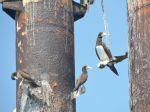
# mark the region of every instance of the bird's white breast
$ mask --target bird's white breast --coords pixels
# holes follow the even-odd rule
[[[109,58],[106,53],[103,47],[104,46],[99,45],[101,46],[96,46],[97,53],[100,58],[100,61],[109,61]]]

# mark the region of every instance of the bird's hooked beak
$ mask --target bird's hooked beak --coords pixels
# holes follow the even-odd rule
[[[93,69],[93,67],[87,66],[86,68],[87,70],[92,69]]]

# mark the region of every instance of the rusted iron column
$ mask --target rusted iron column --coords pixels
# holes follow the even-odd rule
[[[148,0],[127,0],[128,11],[128,15],[129,35],[129,72],[130,90],[130,112],[150,112],[150,29],[150,1]]]
[[[22,105],[25,105],[23,112],[34,112],[32,111],[41,112],[75,112],[75,101],[71,101],[70,95],[74,87],[74,46],[73,29],[73,25],[74,19],[73,21],[72,6],[72,0],[23,0],[24,10],[16,15],[17,38],[16,42],[17,54],[17,70],[21,70],[23,69],[27,71],[31,75],[33,79],[38,80],[44,80],[48,81],[53,90],[53,94],[49,93],[49,106],[41,100],[35,98],[31,96],[26,102],[22,102],[22,91],[18,86],[17,95],[17,112],[20,112]]]
[[[38,83],[39,87],[32,87],[28,81],[24,81],[18,80],[17,83],[17,112],[76,112],[75,105],[75,100],[71,100],[71,92],[73,91],[75,78],[74,71],[74,40],[73,33],[74,35],[73,22],[81,18],[85,15],[87,7],[82,4],[77,3],[71,0],[25,0],[21,1],[7,0],[0,0],[3,6],[3,10],[11,17],[16,20],[16,51],[17,69],[18,73],[22,73],[25,75],[29,75],[21,78],[26,78]]]

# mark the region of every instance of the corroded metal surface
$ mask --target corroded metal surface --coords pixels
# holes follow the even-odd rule
[[[0,0],[0,3],[4,2],[6,0]]]
[[[42,102],[38,99],[34,97],[31,97],[27,99],[24,111],[22,112],[34,112],[32,111],[41,112],[75,112],[75,100],[71,101],[71,93],[74,87],[74,46],[73,29],[73,25],[74,19],[73,21],[72,6],[72,0],[40,0],[36,2],[30,2],[25,5],[24,10],[16,16],[16,27],[17,37],[16,41],[17,57],[17,70],[26,70],[30,74],[33,79],[38,80],[44,80],[48,81],[53,90],[53,94],[49,94],[50,96],[49,100],[50,102],[49,106]],[[23,91],[17,87],[17,112],[19,112],[22,104],[21,97]]]
[[[15,11],[22,11],[23,7],[22,1],[16,1],[14,2],[3,2],[3,8]]]
[[[3,9],[8,15],[14,19],[15,19],[16,13],[16,11],[21,11],[23,10],[23,6],[25,6],[29,4],[30,3],[42,2],[44,0],[24,0],[20,1],[10,0],[0,0],[0,3],[2,3]],[[70,0],[70,4],[72,2],[73,10],[69,11],[69,12],[73,14],[74,18],[74,21],[76,21],[82,18],[82,16],[83,18],[87,10],[88,5],[94,4],[92,3],[95,1],[85,1],[89,4],[85,4],[83,1],[79,1],[82,3],[78,3],[74,1],[73,1]],[[68,4],[66,1],[62,0],[61,3]],[[46,3],[45,1],[44,3]]]
[[[15,19],[16,12],[16,8],[21,8],[20,7],[20,1],[8,0],[0,0],[0,3],[2,3],[2,7],[3,11],[7,13],[11,18]],[[17,10],[18,10],[19,9],[17,9]]]
[[[128,15],[129,35],[129,69],[130,97],[130,112],[150,112],[150,40],[149,35],[150,37],[150,30],[149,32],[150,26],[150,1],[148,0],[142,0],[144,1],[136,0],[128,0]]]

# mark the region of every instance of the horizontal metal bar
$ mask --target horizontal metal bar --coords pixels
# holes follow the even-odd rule
[[[13,2],[3,2],[3,8],[9,9],[17,11],[22,11],[23,10],[23,6],[22,1],[15,1]]]

